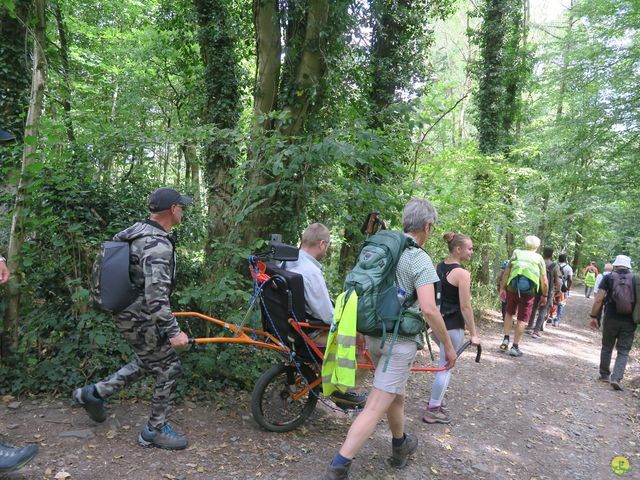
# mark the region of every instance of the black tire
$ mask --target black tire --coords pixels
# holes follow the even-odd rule
[[[274,432],[285,432],[290,431],[302,425],[315,409],[319,393],[319,386],[296,401],[291,400],[291,392],[299,391],[317,379],[317,375],[308,365],[302,365],[299,372],[296,367],[283,364],[278,364],[267,370],[258,380],[254,387],[251,398],[251,409],[254,420],[266,430]],[[301,377],[300,371],[305,378]]]

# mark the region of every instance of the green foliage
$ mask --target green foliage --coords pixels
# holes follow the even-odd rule
[[[87,285],[98,244],[146,215],[146,195],[159,185],[174,185],[197,199],[175,232],[178,248],[178,285],[171,302],[176,310],[203,312],[220,319],[254,325],[259,320],[246,310],[252,291],[246,268],[246,256],[264,247],[265,232],[282,233],[286,242],[296,243],[306,224],[319,220],[331,227],[333,244],[324,265],[331,293],[339,293],[347,267],[362,239],[359,229],[366,213],[377,208],[392,228],[400,228],[402,205],[417,194],[431,199],[439,211],[438,231],[425,246],[435,262],[447,255],[441,234],[451,229],[471,236],[476,252],[470,264],[475,307],[496,305],[492,274],[526,234],[539,234],[544,244],[571,255],[575,267],[590,259],[602,262],[621,252],[640,259],[638,167],[638,7],[634,1],[583,0],[553,27],[553,37],[525,13],[523,0],[482,1],[478,12],[468,12],[465,2],[328,1],[328,20],[310,43],[305,37],[311,0],[278,3],[282,40],[276,107],[254,119],[255,29],[248,2],[207,0],[101,2],[99,10],[92,3],[64,0],[59,3],[68,43],[68,69],[56,20],[48,22],[46,54],[50,72],[39,136],[21,139],[29,91],[30,52],[24,48],[30,1],[0,0],[0,91],[0,115],[19,142],[0,147],[0,208],[0,244],[6,253],[23,146],[37,146],[37,160],[26,170],[25,243],[12,273],[21,293],[19,349],[1,363],[2,392],[66,392],[76,385],[103,377],[126,361],[130,353],[110,319],[89,311]],[[179,387],[192,394],[234,385],[249,389],[256,376],[274,359],[273,353],[236,346],[208,345],[203,352],[182,354],[187,379]],[[320,78],[295,78],[305,49],[315,53]],[[199,320],[179,320],[191,336],[223,335],[216,327]],[[288,136],[283,133],[297,115],[303,115],[303,127]],[[0,311],[8,305],[3,286]],[[308,110],[294,112],[293,103]]]

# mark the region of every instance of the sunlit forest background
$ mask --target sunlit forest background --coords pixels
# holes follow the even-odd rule
[[[13,277],[0,291],[0,311],[3,321],[0,391],[68,393],[71,387],[99,377],[120,365],[130,352],[109,318],[89,309],[88,282],[99,244],[146,214],[146,196],[158,186],[172,186],[196,199],[176,233],[179,256],[178,287],[171,300],[175,310],[194,310],[232,321],[256,322],[256,316],[243,314],[252,294],[245,260],[275,232],[294,245],[305,226],[317,220],[330,226],[333,241],[325,272],[332,293],[338,293],[363,239],[359,229],[368,211],[378,210],[391,227],[400,228],[402,205],[414,195],[429,198],[439,211],[439,223],[426,248],[436,262],[446,254],[441,234],[451,229],[471,236],[475,245],[472,272],[475,308],[495,307],[494,272],[526,235],[535,234],[558,253],[566,253],[577,272],[592,259],[600,265],[622,252],[640,260],[639,224],[640,4],[632,0],[41,0],[0,0],[0,127],[16,139],[0,145],[0,253],[6,254]],[[229,384],[251,386],[262,354],[248,349],[213,347],[205,354],[187,358],[187,388],[206,393]],[[210,334],[202,324],[183,325],[192,334]]]

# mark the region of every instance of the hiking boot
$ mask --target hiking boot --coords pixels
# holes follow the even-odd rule
[[[559,322],[557,321],[553,321],[552,325],[555,327],[558,327],[559,326]]]
[[[155,447],[170,450],[180,450],[185,448],[188,446],[188,442],[185,437],[175,432],[169,424],[166,424],[159,429],[154,428],[147,424],[139,436],[138,441],[139,445],[147,448],[151,447]]]
[[[35,445],[30,445],[20,448],[16,448],[0,444],[0,473],[10,472],[21,468],[22,467],[35,457],[38,452],[38,447]]]
[[[542,338],[542,336],[539,331],[533,331],[531,335],[533,339],[538,339]]]
[[[344,393],[337,391],[330,395],[336,406],[344,410],[359,409],[363,409],[367,399],[367,393],[360,394],[353,392],[346,392]]]
[[[389,463],[392,467],[400,469],[405,467],[407,463],[409,455],[410,455],[416,450],[418,445],[418,441],[417,437],[407,434],[404,441],[399,447],[392,447],[392,456],[388,459]]]
[[[326,470],[321,480],[344,480],[348,479],[349,475],[349,470],[351,463],[344,465],[329,465]]]
[[[610,376],[608,375],[600,375],[598,379],[600,380],[598,381],[609,383],[610,381]]]
[[[617,391],[622,391],[624,390],[621,384],[621,381],[619,380],[611,380],[610,383],[613,389]]]
[[[104,400],[98,396],[97,392],[94,385],[87,385],[74,391],[72,396],[75,402],[83,406],[89,417],[96,422],[101,423],[105,421],[108,416],[104,407]]]
[[[509,344],[509,340],[508,339],[504,339],[499,348],[499,350],[503,353],[507,351],[508,349]]]
[[[438,423],[447,424],[451,421],[447,411],[442,407],[435,407],[433,408],[428,408],[425,414],[422,419],[425,423],[432,424]]]
[[[519,348],[519,347],[512,346],[512,347],[509,352],[509,355],[516,357],[519,357],[523,355],[523,354]]]

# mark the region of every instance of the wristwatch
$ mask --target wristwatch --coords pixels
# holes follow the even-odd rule
[[[599,318],[598,317],[597,315],[593,316],[595,315],[590,315],[590,318],[595,319]]]

